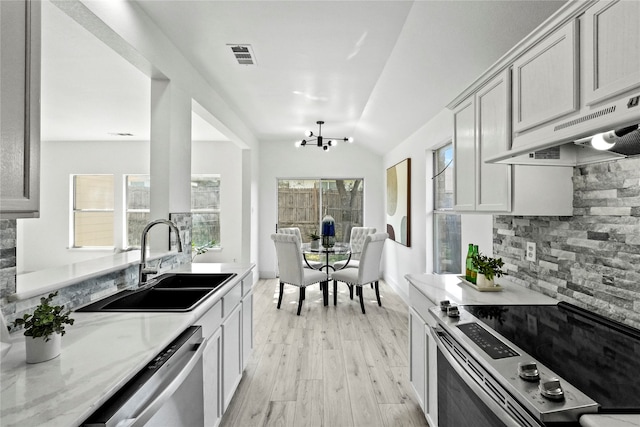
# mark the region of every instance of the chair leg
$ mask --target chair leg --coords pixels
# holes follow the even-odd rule
[[[359,292],[360,306],[361,304],[362,313],[366,315],[365,310],[363,298],[363,291],[361,287],[358,287]]]
[[[350,294],[350,298],[352,301],[354,296],[353,293],[353,285],[348,284]]]
[[[298,317],[300,314],[302,305],[305,298],[305,289],[304,287],[300,287],[299,305],[298,306],[297,313]]]
[[[377,281],[375,281],[375,290],[377,301],[379,306],[381,306],[381,301],[379,291],[379,282]]]
[[[278,300],[277,309],[280,309],[281,305],[282,297],[283,299],[284,283],[282,282],[280,282],[280,291]]]

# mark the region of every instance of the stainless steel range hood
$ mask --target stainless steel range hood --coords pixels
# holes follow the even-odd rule
[[[615,147],[607,151],[597,150],[591,147],[590,140],[593,135],[638,124],[640,120],[639,94],[634,94],[620,97],[598,106],[585,106],[574,114],[553,121],[543,127],[513,137],[512,149],[486,159],[487,163],[519,164],[561,166],[575,166],[618,159],[626,157],[640,155],[640,131],[636,130],[618,139]]]

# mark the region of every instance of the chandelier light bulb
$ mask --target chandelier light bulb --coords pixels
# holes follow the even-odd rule
[[[353,137],[350,137],[346,140],[350,143],[353,143],[354,142],[354,138]]]
[[[296,147],[305,147],[308,143],[313,146],[316,146],[323,149],[323,151],[329,151],[329,147],[337,146],[339,141],[353,143],[354,139],[351,137],[342,137],[338,138],[332,137],[327,137],[322,135],[322,126],[326,122],[322,121],[315,121],[318,126],[318,131],[316,136],[312,130],[307,130],[305,133],[307,139],[304,139],[301,141],[296,142]]]

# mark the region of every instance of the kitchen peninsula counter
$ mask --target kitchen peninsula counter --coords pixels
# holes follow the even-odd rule
[[[254,265],[228,264],[203,264],[185,264],[170,272],[209,274],[214,273],[236,273],[237,275],[191,312],[173,313],[95,313],[73,312],[74,324],[65,328],[67,332],[62,340],[62,353],[56,358],[40,364],[25,364],[24,336],[20,333],[13,334],[13,347],[1,362],[1,400],[0,423],[3,427],[16,426],[24,427],[47,426],[78,426],[91,414],[189,326],[193,324],[253,269]]]

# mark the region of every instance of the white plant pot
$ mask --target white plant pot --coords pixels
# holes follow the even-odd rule
[[[477,276],[476,285],[479,287],[491,287],[495,286],[493,279],[490,280],[486,279],[485,275],[478,272]]]
[[[311,249],[319,249],[319,246],[320,240],[318,239],[314,240],[312,240],[310,245]]]
[[[61,334],[55,333],[49,337],[49,341],[45,341],[43,337],[34,338],[29,336],[25,337],[26,353],[26,362],[31,364],[38,363],[53,359],[60,355],[61,349]]]

